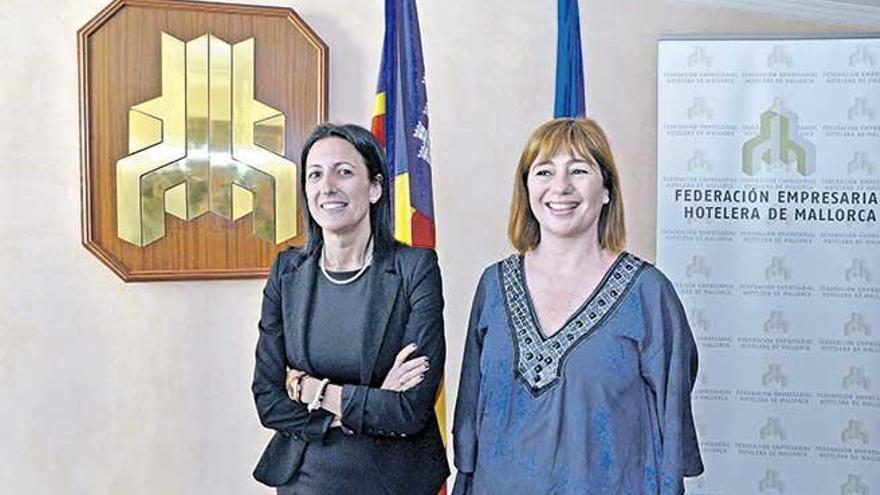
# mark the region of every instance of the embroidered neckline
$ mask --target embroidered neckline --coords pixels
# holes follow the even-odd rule
[[[512,255],[502,261],[500,274],[509,326],[515,351],[515,375],[536,398],[558,381],[562,367],[569,354],[578,344],[591,336],[605,319],[613,313],[621,299],[628,291],[645,262],[636,256],[624,251],[614,262],[598,285],[582,305],[563,325],[554,335],[548,336],[541,331],[526,285],[522,256],[517,254]]]

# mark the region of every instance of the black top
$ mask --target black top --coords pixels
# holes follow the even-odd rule
[[[306,337],[308,354],[316,375],[337,384],[358,383],[362,355],[363,334],[362,330],[367,310],[367,277],[369,269],[353,282],[343,285],[332,284],[322,273],[318,273],[309,324],[309,331]],[[351,272],[328,272],[330,276],[336,280],[345,280],[355,275],[357,271]]]
[[[315,376],[328,379],[335,384],[358,384],[363,348],[363,329],[367,311],[368,295],[367,277],[370,267],[359,278],[347,284],[333,284],[321,271],[317,274],[306,338],[306,347]],[[373,441],[369,437],[347,435],[339,429],[331,429],[320,442],[311,442],[307,447],[301,466],[291,481],[277,490],[280,495],[294,494],[298,495],[345,494],[386,494],[377,466],[364,457],[362,452]],[[355,275],[357,271],[345,272],[327,272],[335,280],[346,280]]]

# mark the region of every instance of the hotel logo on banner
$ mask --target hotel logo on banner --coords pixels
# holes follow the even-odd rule
[[[776,385],[780,386],[784,388],[788,385],[789,379],[787,375],[783,372],[782,367],[779,363],[770,363],[767,369],[761,376],[761,382],[764,387],[770,387]]]
[[[847,164],[847,172],[850,174],[854,174],[861,173],[869,175],[873,175],[877,166],[871,161],[867,152],[863,151],[855,151],[852,159]]]
[[[793,167],[796,172],[804,177],[812,175],[815,171],[816,154],[814,145],[800,135],[797,115],[790,111],[782,111],[779,107],[769,109],[762,114],[760,120],[760,134],[746,142],[742,149],[742,170],[746,175],[753,176],[765,171],[774,172],[782,170],[789,170]]]
[[[707,121],[712,120],[713,112],[706,101],[705,97],[694,97],[687,110],[687,116],[688,120],[702,120]]]
[[[819,339],[820,350],[847,356],[862,354],[872,356],[880,355],[880,340],[873,340],[874,332],[871,324],[861,312],[852,312],[848,318],[840,325],[842,338],[836,338],[832,336]],[[856,299],[859,294],[830,292],[831,297]],[[859,375],[854,375],[846,382],[851,386],[860,383],[856,379]],[[873,406],[880,408],[880,398],[876,398]],[[858,289],[873,289],[861,287]],[[871,296],[858,296],[862,298]],[[864,301],[870,304],[870,301]]]
[[[700,46],[696,46],[687,59],[687,64],[688,68],[708,68],[712,66],[711,59],[704,47]]]
[[[704,333],[709,333],[711,328],[711,323],[702,309],[696,308],[691,311],[690,318],[689,316],[688,320],[692,328],[697,329]]]
[[[860,389],[864,391],[871,391],[871,380],[866,375],[863,367],[851,366],[847,375],[842,380],[842,385],[843,389],[848,391],[852,389]]]
[[[826,282],[821,287],[821,291],[824,297],[828,297],[844,299],[867,299],[880,300],[880,284],[876,283],[876,278],[866,259],[862,257],[856,257],[842,263],[840,274],[840,283]],[[854,320],[853,325],[857,324],[859,320]]]
[[[849,121],[864,120],[873,120],[875,116],[875,110],[870,106],[866,97],[856,97],[853,102],[853,105],[847,110],[847,117]]]
[[[870,491],[868,485],[863,480],[861,476],[853,474],[848,474],[846,479],[840,488],[840,495],[870,495]]]
[[[793,64],[792,57],[787,52],[784,47],[780,45],[773,46],[771,53],[767,56],[766,63],[768,68],[775,70],[790,68]]]
[[[789,323],[785,320],[784,313],[780,310],[771,310],[766,320],[763,325],[763,330],[765,334],[772,335],[778,335],[787,334],[789,329]]]
[[[760,439],[763,441],[786,441],[786,436],[780,419],[776,417],[768,417],[765,424],[760,428],[759,433]]]
[[[857,312],[852,312],[850,318],[844,325],[844,336],[872,336],[872,326],[867,322],[862,314]]]
[[[816,289],[814,285],[803,283],[800,279],[804,274],[790,266],[790,260],[785,256],[775,255],[770,257],[764,266],[756,267],[750,280],[739,284],[739,288],[743,296],[806,298],[812,296]],[[782,320],[771,320],[768,325],[781,324]],[[765,331],[771,327],[765,325]],[[761,278],[764,282],[758,282]]]
[[[845,273],[845,278],[847,282],[864,283],[870,283],[872,280],[872,275],[866,265],[866,261],[862,258],[854,258]]]
[[[839,391],[818,392],[819,404],[825,406],[834,406],[839,408],[848,407],[854,407],[880,409],[880,396],[873,392],[871,379],[867,374],[864,367],[852,365],[838,375],[840,379]],[[865,350],[851,347],[845,351],[847,355],[862,352],[871,353],[871,349]],[[875,354],[878,348],[874,347]]]
[[[712,268],[706,255],[700,254],[695,254],[686,259],[686,263],[680,269],[687,279],[677,283],[676,287],[680,294],[688,294],[693,295],[697,294],[706,295],[727,296],[731,294],[735,286],[727,281],[720,282],[712,280]]]
[[[875,463],[880,462],[880,451],[871,443],[871,434],[863,421],[858,419],[850,418],[841,427],[836,443],[821,445],[816,445],[814,449],[821,460],[858,461]],[[847,401],[842,401],[852,407],[860,404]]]
[[[711,166],[704,150],[700,149],[695,149],[690,159],[688,159],[687,165],[687,169],[689,172],[702,173],[711,171]]]
[[[700,255],[694,255],[686,269],[686,274],[687,278],[708,278],[710,275],[710,269],[704,256]]]
[[[848,61],[850,67],[867,67],[872,68],[876,66],[878,62],[877,57],[873,54],[868,46],[860,43],[850,55]]]
[[[725,334],[724,329],[720,332],[713,333],[713,324],[708,314],[708,312],[701,308],[692,308],[689,313],[688,321],[695,334],[695,339],[700,348],[727,349],[731,348],[733,344],[733,337]],[[705,374],[701,371],[700,375]]]
[[[773,256],[771,259],[770,264],[765,268],[764,273],[765,280],[770,281],[787,281],[791,279],[791,272],[785,263],[785,258],[781,256]]]
[[[752,322],[748,320],[738,322],[737,328],[760,330],[741,335],[735,338],[741,349],[747,349],[771,352],[786,351],[800,353],[806,353],[812,350],[814,343],[814,339],[795,335],[790,335],[791,325],[785,318],[783,310],[774,309],[764,318],[756,317]],[[776,294],[767,297],[780,297],[784,292],[777,293],[774,289],[770,294]],[[749,292],[754,292],[750,288]]]
[[[810,457],[812,450],[811,446],[797,443],[790,439],[785,430],[782,419],[776,416],[768,416],[756,429],[757,442],[736,442],[736,454],[743,456],[749,456],[765,458],[789,458],[789,459]]]
[[[783,481],[778,471],[774,469],[767,469],[763,478],[760,479],[758,483],[758,490],[761,493],[776,494],[781,494],[785,493],[786,485]]]
[[[870,440],[869,435],[865,429],[864,425],[861,421],[850,419],[840,436],[842,443],[849,444],[868,444]]]

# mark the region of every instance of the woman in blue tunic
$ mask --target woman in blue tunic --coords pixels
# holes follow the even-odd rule
[[[697,351],[684,311],[671,283],[658,269],[624,250],[625,234],[619,177],[604,131],[590,119],[557,119],[540,126],[528,140],[517,168],[508,236],[518,252],[484,270],[472,306],[453,426],[455,462],[458,472],[453,495],[515,494],[668,495],[684,493],[683,477],[699,475],[703,470],[691,412],[690,395],[697,372]]]

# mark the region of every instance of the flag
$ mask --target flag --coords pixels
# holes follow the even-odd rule
[[[428,110],[424,69],[417,9],[415,0],[385,0],[385,31],[380,71],[371,130],[386,152],[390,177],[386,183],[393,210],[395,237],[403,243],[417,247],[434,248],[436,243],[433,202]],[[444,444],[446,439],[445,387],[442,382],[434,406]],[[445,485],[440,491],[441,495],[446,493]]]
[[[557,21],[558,25],[555,100],[554,117],[584,117],[586,113],[586,108],[582,54],[581,45],[578,0],[558,0]]]
[[[372,128],[373,133],[385,148],[389,167],[389,187],[394,219],[395,238],[412,246],[435,248],[435,234],[426,89],[418,18],[415,0],[385,0],[385,32],[381,65]]]

